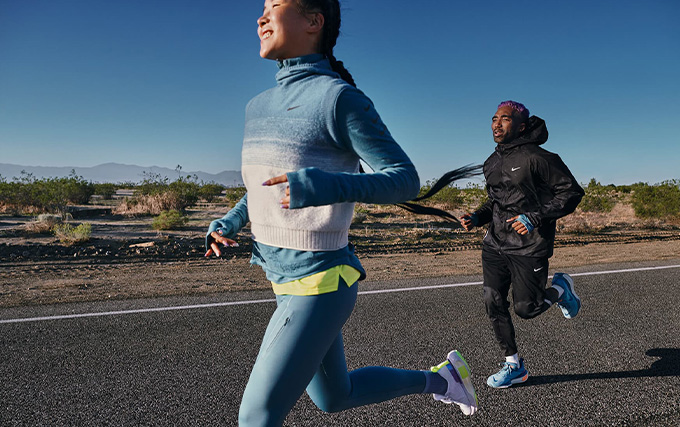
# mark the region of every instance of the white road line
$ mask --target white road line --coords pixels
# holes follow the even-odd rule
[[[0,319],[0,324],[21,323],[94,317],[135,314],[157,312],[210,308],[232,306],[275,302],[275,299],[265,299],[261,300],[252,300],[177,306],[172,306],[142,309],[137,309],[114,311],[60,315],[40,317],[9,319]],[[358,295],[364,295],[401,292],[426,290],[481,285],[482,281],[461,283],[400,288],[365,291],[360,291]],[[669,265],[665,266],[645,267],[626,269],[600,271],[577,273],[569,273],[572,277],[623,273],[680,268],[680,265]]]
[[[480,285],[484,282],[478,281],[480,282],[473,282],[450,284],[422,286],[403,288],[387,289],[379,290],[365,291],[361,291],[357,294],[361,295],[402,292],[410,291],[438,289],[456,287],[461,287],[477,285]]]
[[[96,312],[76,314],[60,315],[28,318],[10,319],[0,320],[0,324],[7,323],[16,323],[55,320],[108,316],[133,314],[182,310],[209,308],[229,306],[240,305],[275,302],[275,299],[266,299],[264,300],[253,300],[203,304],[179,306],[172,306],[151,308],[101,312]]]

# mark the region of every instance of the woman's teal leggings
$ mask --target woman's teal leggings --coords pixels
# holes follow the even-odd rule
[[[277,307],[266,330],[259,353],[244,393],[239,412],[239,426],[281,426],[285,418],[305,389],[315,404],[323,411],[332,412],[383,401],[409,394],[428,392],[444,393],[446,389],[446,382],[437,374],[432,374],[428,371],[394,369],[385,367],[369,367],[347,372],[341,329],[351,313],[356,301],[358,284],[348,287],[341,278],[338,291],[314,296],[277,296]],[[429,389],[434,387],[440,390],[425,390],[427,384]]]

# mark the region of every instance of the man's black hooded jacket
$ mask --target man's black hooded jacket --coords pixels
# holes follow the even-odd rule
[[[559,156],[540,147],[548,138],[548,132],[544,120],[532,115],[527,124],[527,130],[514,140],[504,144],[498,144],[494,153],[485,161],[483,170],[486,180],[486,187],[489,199],[476,213],[478,226],[491,223],[483,241],[485,249],[499,251],[514,255],[538,257],[551,257],[553,252],[556,224],[556,220],[573,212],[585,193]],[[533,231],[523,236],[515,231],[507,220],[523,213],[535,227]]]

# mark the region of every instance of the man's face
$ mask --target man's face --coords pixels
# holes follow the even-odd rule
[[[515,139],[525,128],[525,124],[520,122],[519,118],[512,108],[508,106],[504,106],[499,108],[493,117],[491,126],[493,134],[493,138],[496,143],[507,143]]]

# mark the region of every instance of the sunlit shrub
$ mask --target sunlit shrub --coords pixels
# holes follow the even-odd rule
[[[145,173],[146,178],[138,185],[134,187],[135,193],[133,197],[124,199],[120,204],[113,209],[114,214],[129,215],[159,215],[161,212],[173,210],[183,211],[189,207],[195,205],[199,198],[200,185],[196,181],[196,176],[179,177],[176,181],[169,183],[169,179],[158,174],[151,174]]]
[[[636,215],[640,218],[653,218],[657,219],[672,218],[680,218],[680,180],[672,180],[653,185],[649,185],[645,183],[641,183],[633,185],[632,204]]]
[[[187,222],[188,218],[179,211],[175,210],[161,212],[158,216],[153,219],[152,224],[152,228],[156,230],[171,230],[178,229],[184,226]]]
[[[220,196],[225,188],[226,187],[220,184],[210,183],[201,185],[198,191],[200,197],[208,203],[211,203]]]
[[[64,212],[67,205],[80,204],[86,204],[94,191],[94,185],[72,171],[67,177],[38,179],[32,174],[22,171],[21,175],[8,182],[4,179],[0,179],[0,203],[7,209],[11,209],[20,212]]]
[[[116,193],[117,187],[115,184],[109,183],[93,183],[94,190],[94,194],[101,196],[103,200],[108,200],[112,199],[112,196]]]
[[[55,225],[53,229],[54,234],[62,244],[71,245],[82,243],[90,240],[92,231],[90,223],[83,223],[75,227],[67,223]]]
[[[604,186],[592,178],[589,183],[585,188],[585,194],[580,203],[579,206],[584,212],[611,212],[616,202],[616,187],[612,185]]]
[[[225,189],[226,194],[225,199],[235,205],[246,193],[246,187],[231,187]]]

